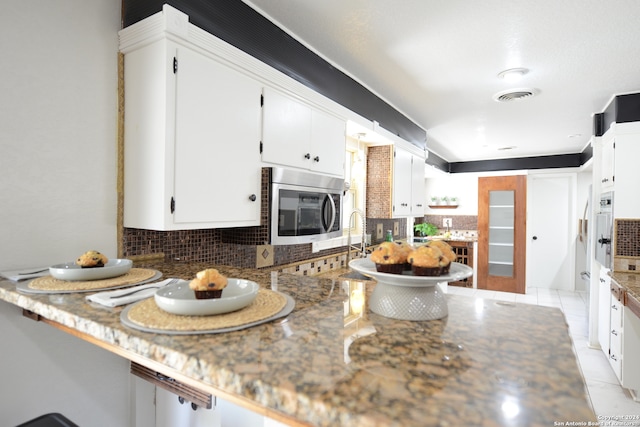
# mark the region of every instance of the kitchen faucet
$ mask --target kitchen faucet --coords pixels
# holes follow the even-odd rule
[[[349,224],[348,239],[347,244],[348,248],[346,264],[348,266],[351,259],[351,249],[353,248],[361,251],[361,257],[364,258],[366,257],[366,219],[364,214],[362,210],[358,209],[354,209],[350,214],[349,219]],[[361,247],[359,248],[352,246],[351,241],[351,222],[354,214],[358,213],[360,215],[362,222],[362,234]]]

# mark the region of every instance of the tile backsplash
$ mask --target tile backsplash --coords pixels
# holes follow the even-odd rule
[[[616,219],[614,223],[614,271],[636,271],[640,272],[640,219]]]

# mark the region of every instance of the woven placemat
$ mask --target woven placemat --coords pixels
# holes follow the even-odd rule
[[[99,290],[101,289],[138,283],[151,278],[158,272],[152,269],[133,268],[128,272],[121,276],[105,279],[86,281],[68,281],[57,279],[51,276],[44,276],[35,279],[28,283],[28,288],[38,290],[64,291]]]
[[[156,304],[154,298],[144,300],[131,307],[128,313],[128,320],[145,328],[172,331],[209,331],[236,327],[266,319],[280,312],[285,306],[287,301],[284,295],[265,289],[260,289],[256,298],[252,303],[243,309],[228,313],[208,316],[185,316],[169,313],[159,308]]]

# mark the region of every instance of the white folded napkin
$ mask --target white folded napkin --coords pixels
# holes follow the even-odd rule
[[[17,281],[29,279],[49,275],[49,267],[36,267],[32,268],[28,268],[17,270],[6,271],[0,272],[0,275],[8,279],[13,281]]]
[[[153,296],[158,289],[170,283],[175,282],[176,279],[170,278],[162,281],[111,291],[106,291],[90,295],[85,298],[88,300],[109,307],[114,307],[131,303]]]

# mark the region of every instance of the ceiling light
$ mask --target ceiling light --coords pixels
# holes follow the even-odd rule
[[[513,69],[508,69],[501,72],[497,75],[499,79],[500,78],[508,82],[514,82],[520,80],[524,75],[528,73],[529,70],[525,68],[511,68]]]

